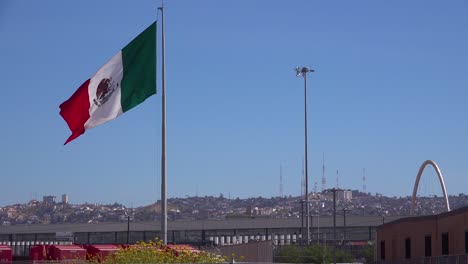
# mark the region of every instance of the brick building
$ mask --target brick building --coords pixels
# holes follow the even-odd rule
[[[421,260],[438,258],[459,259],[468,260],[468,206],[466,206],[455,210],[435,215],[413,217],[403,218],[377,227],[377,249],[376,260],[380,263],[402,263],[406,262],[411,263],[421,262]]]

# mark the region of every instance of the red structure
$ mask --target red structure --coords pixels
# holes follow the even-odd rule
[[[82,260],[86,259],[86,250],[80,246],[74,245],[37,245],[30,248],[30,260],[33,261],[56,260],[73,260],[82,259]]]
[[[30,253],[29,257],[31,261],[40,261],[47,260],[49,255],[51,245],[35,245],[30,248]]]
[[[99,261],[100,262],[105,259],[110,255],[122,249],[123,248],[116,245],[108,244],[101,244],[99,245],[89,245],[85,246],[87,253],[87,259],[94,259]]]
[[[5,263],[12,263],[12,249],[9,247],[5,245],[0,245],[0,263],[4,264]]]
[[[55,260],[70,260],[83,259],[83,261],[86,257],[86,250],[83,248],[79,246],[75,245],[54,245],[51,247],[50,254],[50,259]]]

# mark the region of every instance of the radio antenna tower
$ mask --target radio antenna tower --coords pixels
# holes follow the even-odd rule
[[[363,183],[363,191],[365,194],[366,190],[366,181],[365,168],[363,168],[363,179],[362,177]]]
[[[323,155],[323,159],[322,174],[322,189],[321,187],[322,192],[326,189],[326,185],[325,170],[325,161],[324,152]]]
[[[318,188],[317,182],[315,180],[314,185],[314,194],[317,194]]]
[[[339,171],[337,168],[336,175],[337,173],[336,180],[336,188],[339,189]]]
[[[279,192],[280,197],[283,197],[283,183],[282,168],[282,164],[280,164],[280,191],[279,189],[280,194]]]

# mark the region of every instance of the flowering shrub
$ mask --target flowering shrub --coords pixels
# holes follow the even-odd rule
[[[105,264],[148,263],[222,263],[226,262],[225,258],[206,252],[201,251],[199,252],[193,252],[188,249],[179,249],[175,250],[163,245],[161,241],[155,240],[157,241],[143,242],[139,242],[135,245],[124,248],[109,256],[100,262]],[[90,263],[96,263],[99,261],[91,259]]]

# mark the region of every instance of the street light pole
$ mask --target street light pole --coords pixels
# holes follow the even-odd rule
[[[307,73],[315,71],[306,67],[295,67],[296,77],[303,76],[304,80],[304,126],[305,144],[304,149],[305,147],[305,202],[306,206],[305,210],[306,226],[306,245],[310,244],[310,218],[309,220],[310,209],[308,191],[308,149],[307,116]]]
[[[333,188],[333,228],[334,240],[333,257],[333,263],[336,264],[336,193],[337,189]]]

